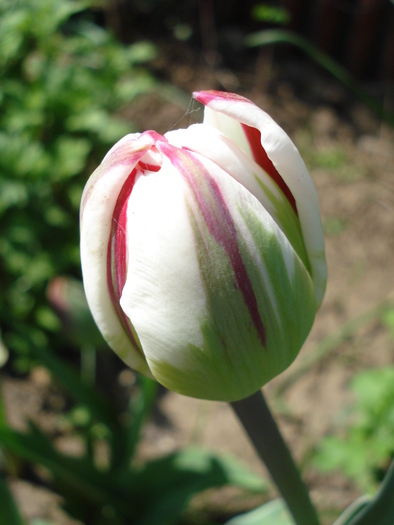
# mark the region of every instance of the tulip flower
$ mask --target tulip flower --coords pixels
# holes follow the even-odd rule
[[[290,365],[297,355],[313,324],[316,311],[323,298],[326,280],[324,244],[317,193],[299,152],[284,131],[263,111],[245,97],[214,91],[195,92],[194,97],[205,106],[204,123],[161,135],[153,131],[127,135],[112,148],[87,183],[81,201],[81,256],[85,293],[94,318],[107,343],[132,368],[156,379],[169,389],[189,396],[214,400],[233,401],[248,397]]]

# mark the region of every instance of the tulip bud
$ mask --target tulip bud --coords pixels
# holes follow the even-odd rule
[[[204,122],[162,136],[153,131],[127,135],[112,148],[87,183],[81,202],[81,260],[86,297],[97,325],[113,350],[132,368],[157,380],[171,390],[194,397],[227,401],[239,400],[250,395],[292,363],[312,326],[316,311],[323,298],[326,280],[324,242],[316,190],[298,151],[283,130],[264,112],[244,97],[212,90],[193,94],[205,107]]]

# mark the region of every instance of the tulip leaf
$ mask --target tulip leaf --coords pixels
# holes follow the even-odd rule
[[[89,519],[96,524],[102,513],[111,512],[117,525],[125,525],[132,522],[137,525],[173,525],[193,495],[205,489],[232,484],[251,491],[262,492],[267,489],[267,482],[259,476],[248,471],[232,458],[198,449],[189,449],[150,461],[139,467],[128,466],[119,476],[117,471],[97,469],[89,454],[76,458],[59,452],[53,447],[49,439],[32,424],[29,432],[24,434],[5,427],[0,427],[0,444],[6,449],[31,462],[45,467],[51,474],[55,488],[65,499],[65,510],[71,515],[85,522]]]
[[[126,492],[122,493],[115,481],[104,472],[97,469],[88,456],[78,457],[73,457],[60,453],[54,448],[49,440],[38,428],[31,424],[29,432],[24,434],[5,427],[0,429],[0,444],[6,449],[31,462],[45,467],[52,474],[54,486],[65,499],[65,510],[84,521],[96,513],[100,514],[102,508],[106,505],[116,508],[120,516],[126,516],[129,520],[132,516],[133,510],[129,502]],[[119,519],[119,525],[124,524]]]
[[[139,375],[140,390],[136,396],[132,399],[130,408],[132,419],[129,425],[118,426],[114,434],[112,466],[112,470],[117,472],[117,476],[121,476],[121,472],[126,473],[128,469],[139,439],[140,432],[142,425],[156,398],[157,386],[157,382],[143,376]]]
[[[231,484],[236,485],[244,489],[259,492],[267,490],[268,484],[263,478],[247,470],[234,459],[228,456],[215,454],[201,449],[188,449],[151,461],[143,466],[141,470],[135,473],[128,486],[130,494],[138,501],[145,499],[149,504],[145,509],[139,525],[168,525],[172,524],[193,495],[205,489]]]
[[[286,505],[282,499],[278,499],[269,502],[247,513],[235,517],[228,521],[225,525],[296,525],[287,508]]]
[[[351,504],[341,515],[335,522],[334,525],[346,525],[350,523],[368,504],[371,498],[367,496],[362,496]]]
[[[0,475],[0,507],[1,511],[0,516],[0,525],[24,525],[25,523],[20,514],[10,491],[4,479]]]
[[[394,521],[394,460],[393,460],[385,477],[378,491],[375,495],[369,502],[365,502],[358,500],[359,504],[355,503],[354,513],[348,511],[353,507],[349,507],[334,525],[393,525]],[[347,516],[347,511],[350,514]]]

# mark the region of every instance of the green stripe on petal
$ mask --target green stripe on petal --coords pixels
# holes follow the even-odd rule
[[[267,327],[267,346],[268,350],[276,353],[281,362],[280,367],[286,368],[297,355],[313,324],[316,308],[313,284],[310,276],[299,258],[280,231],[268,230],[257,213],[249,209],[247,213],[242,213],[245,223],[255,244],[258,248],[261,261],[259,265],[252,262],[248,265],[248,272],[251,277],[257,296],[262,298],[261,309],[264,323]],[[275,304],[277,311],[274,317],[272,305],[264,298],[268,285],[275,291]],[[268,274],[264,276],[260,269],[262,262]],[[240,246],[241,251],[248,249],[245,242],[245,246]],[[275,318],[281,321],[275,324]],[[252,261],[251,257],[247,260]]]
[[[230,177],[211,166],[210,175],[214,177],[231,212],[239,252],[258,305],[258,311],[265,329],[266,344],[262,345],[261,339],[236,276],[236,271],[225,247],[218,239],[203,214],[201,200],[206,200],[208,208],[212,197],[197,168],[193,174],[193,183],[197,188],[187,194],[188,213],[194,236],[199,267],[206,297],[206,313],[199,320],[203,341],[200,347],[188,343],[184,349],[182,363],[178,366],[168,359],[157,359],[151,355],[149,363],[155,377],[169,389],[194,397],[226,401],[241,399],[250,395],[292,363],[298,353],[313,323],[316,306],[312,281],[302,262],[278,226],[255,198]],[[200,198],[197,203],[195,196],[197,190]]]
[[[282,197],[278,199],[269,189],[257,175],[255,175],[255,179],[261,188],[268,197],[271,204],[274,208],[273,216],[304,264],[309,273],[311,273],[310,263],[306,251],[299,220],[291,206],[288,200]]]
[[[166,136],[171,144],[181,148],[186,148],[214,162],[256,197],[273,218],[285,234],[311,274],[310,264],[306,250],[299,220],[288,200],[274,180],[259,166],[242,151],[238,148],[237,144],[217,129],[205,124],[191,125],[187,130],[179,130],[168,132]]]
[[[169,389],[194,397],[228,401],[242,398],[257,390],[262,384],[260,373],[255,380],[251,372],[256,369],[256,354],[262,354],[264,350],[240,290],[236,285],[234,272],[224,248],[218,244],[209,231],[208,227],[196,217],[189,206],[189,216],[194,232],[201,275],[207,299],[207,315],[199,320],[204,343],[199,347],[190,344],[185,350],[181,369],[168,362],[150,360],[150,365],[155,377]],[[251,347],[254,351],[250,352]]]
[[[237,95],[215,91],[196,92],[192,95],[208,108],[207,116],[209,123],[218,125],[222,132],[226,134],[229,128],[229,136],[242,147],[241,142],[235,137],[233,132],[234,124],[228,124],[228,120],[224,119],[225,125],[222,129],[222,115],[239,123],[257,129],[261,135],[261,145],[271,162],[290,190],[296,202],[301,228],[314,282],[316,302],[319,307],[324,297],[327,278],[327,268],[325,259],[323,230],[321,225],[317,193],[312,180],[297,149],[284,131],[275,123],[271,117],[246,98]],[[219,112],[218,116],[212,115],[212,112]]]
[[[261,270],[261,262],[257,265],[244,240],[239,246],[257,297],[267,336],[267,347],[263,348],[240,291],[236,288],[233,271],[224,253],[206,229],[202,231],[195,220],[191,217],[198,247],[200,267],[210,316],[200,321],[203,343],[202,347],[188,346],[182,368],[178,368],[169,362],[150,360],[150,365],[156,378],[171,390],[194,397],[225,401],[233,401],[249,396],[289,366],[297,355],[312,326],[315,313],[315,302],[312,282],[302,263],[294,253],[294,271],[291,278],[288,273],[284,255],[276,233],[265,229],[259,218],[251,214],[246,219],[246,223],[261,251],[261,256],[270,281],[269,285],[275,290],[275,307],[271,301]]]

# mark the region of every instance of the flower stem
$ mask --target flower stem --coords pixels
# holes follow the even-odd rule
[[[310,500],[308,492],[300,476],[299,472],[268,407],[261,389],[251,396],[242,400],[230,403],[232,407],[247,433],[258,454],[265,464],[284,499],[297,525],[319,525],[319,520],[315,509]]]

